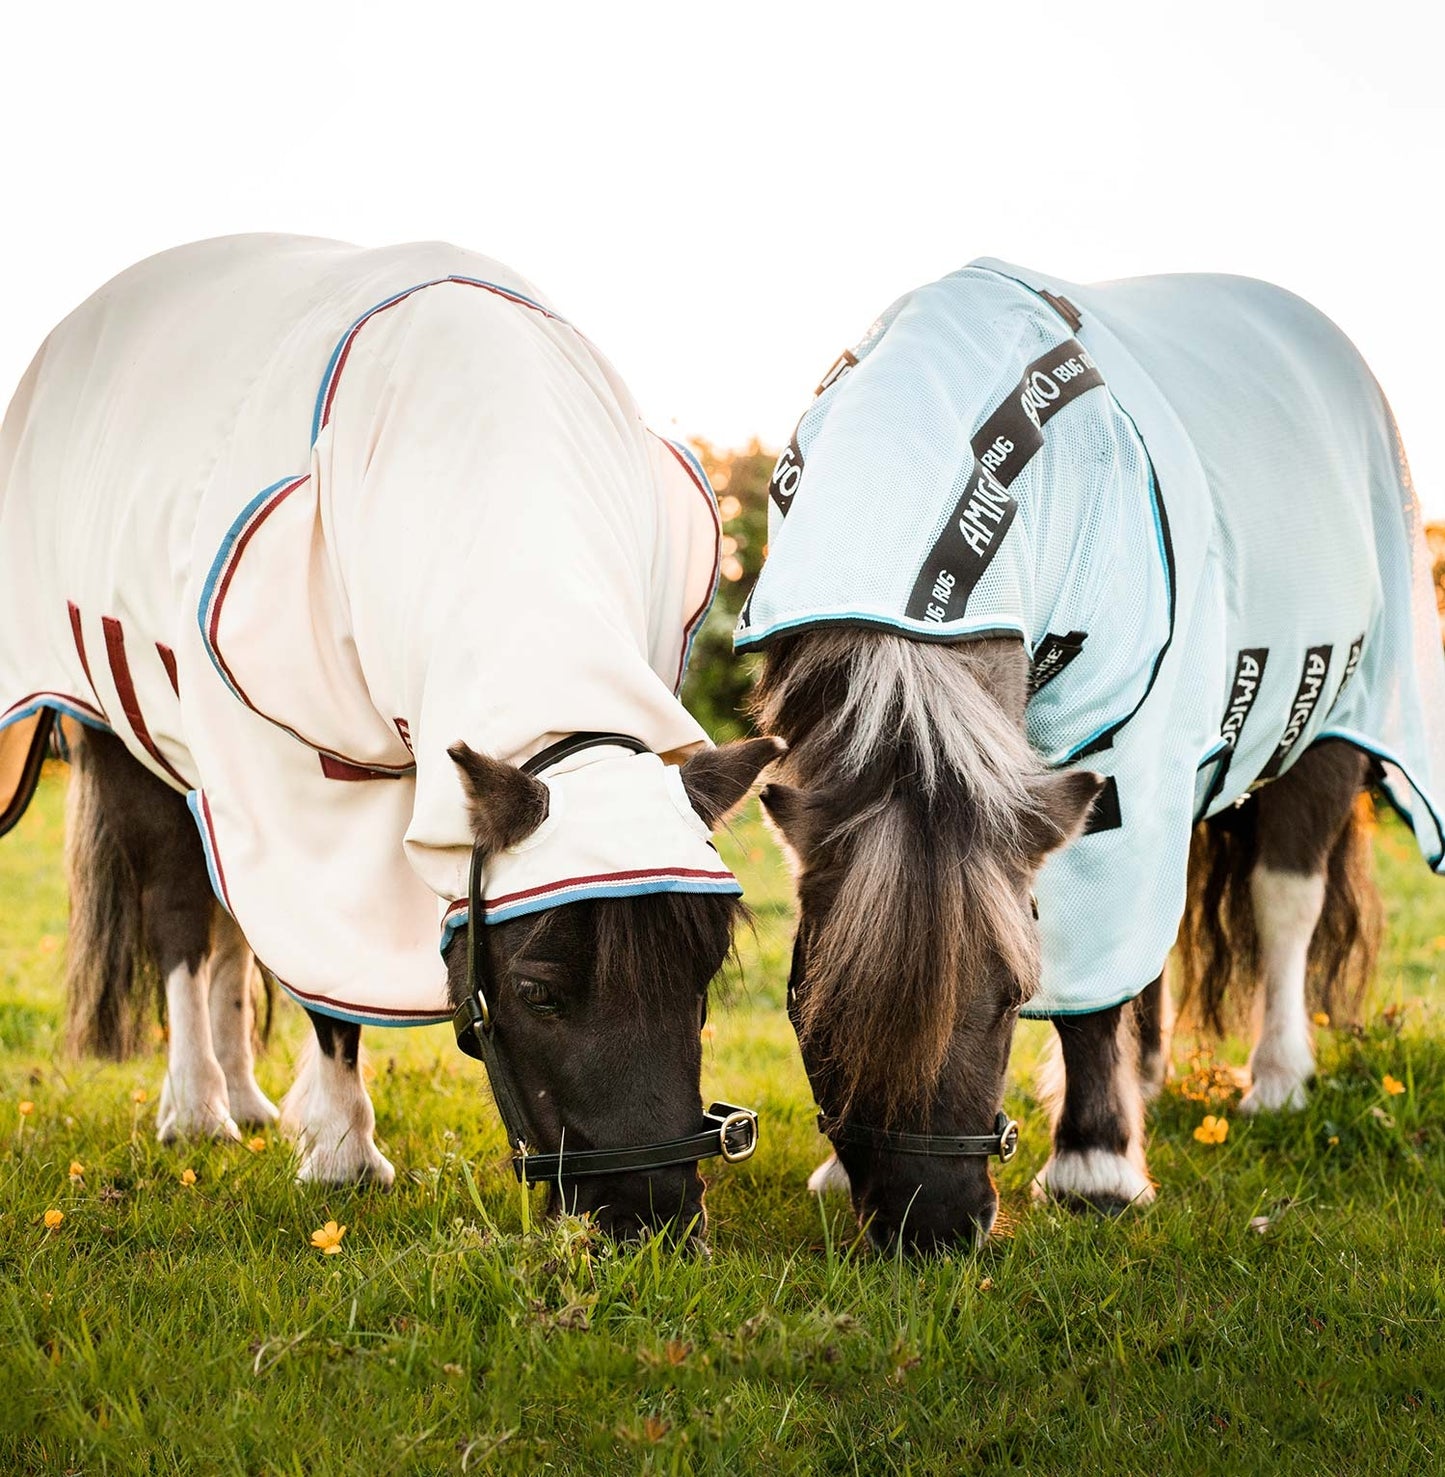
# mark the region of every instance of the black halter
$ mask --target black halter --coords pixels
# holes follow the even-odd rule
[[[752,1156],[758,1141],[757,1114],[725,1103],[712,1103],[697,1131],[682,1137],[626,1148],[533,1153],[529,1147],[537,1138],[498,1042],[496,1023],[487,997],[490,981],[486,948],[483,942],[482,858],[474,847],[470,863],[467,935],[467,995],[452,1017],[459,1049],[483,1064],[512,1150],[514,1174],[524,1183],[542,1183],[660,1169],[719,1155],[728,1162],[739,1162]],[[605,733],[578,733],[547,747],[520,767],[531,776],[587,748],[606,745],[647,753],[648,747],[630,736]]]
[[[819,1102],[818,1127],[836,1146],[849,1145],[890,1153],[942,1157],[999,1157],[1005,1164],[1016,1155],[1019,1142],[1019,1125],[1004,1112],[997,1112],[993,1133],[977,1135],[902,1133],[853,1122],[829,1113],[813,1073],[808,1071],[809,1081]],[[795,939],[787,991],[787,1009],[796,1033],[800,1030],[801,1016],[797,993],[803,950],[801,927]]]

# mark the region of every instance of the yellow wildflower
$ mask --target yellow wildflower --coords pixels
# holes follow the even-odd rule
[[[338,1254],[341,1250],[341,1241],[347,1229],[344,1225],[339,1225],[333,1220],[329,1220],[323,1227],[313,1232],[310,1241],[312,1246],[323,1251],[325,1255]]]
[[[1207,1114],[1194,1130],[1193,1135],[1196,1141],[1209,1144],[1222,1144],[1228,1135],[1229,1125],[1227,1118]]]
[[[180,1182],[186,1186],[194,1186],[198,1180],[195,1171],[191,1168],[187,1167],[180,1175]]]
[[[83,1177],[84,1171],[84,1166],[79,1160],[72,1160],[69,1166],[69,1177],[72,1182],[78,1181]]]
[[[131,1100],[137,1104],[144,1104],[148,1098],[148,1094],[145,1088],[136,1088],[131,1095]]]
[[[247,1148],[254,1153],[261,1153],[266,1147],[266,1141],[264,1137],[256,1136],[247,1141]]]
[[[1406,1087],[1404,1083],[1387,1072],[1382,1079],[1381,1085],[1385,1093],[1392,1096],[1397,1096],[1405,1093]]]
[[[62,1211],[56,1208],[46,1209],[43,1217],[46,1228],[50,1230],[57,1229],[62,1223],[65,1217]]]
[[[1331,1019],[1328,1013],[1323,1011],[1318,1011],[1314,1013],[1312,1018],[1315,1025],[1322,1028],[1330,1027]]]
[[[27,1117],[33,1114],[35,1105],[32,1101],[24,1100],[18,1103],[19,1114],[23,1117]]]
[[[1328,1145],[1331,1147],[1339,1146],[1340,1140],[1338,1135],[1331,1135],[1328,1139]]]

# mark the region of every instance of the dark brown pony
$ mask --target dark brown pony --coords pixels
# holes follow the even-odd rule
[[[761,722],[791,745],[762,801],[795,858],[802,912],[794,971],[801,1045],[811,1078],[832,1113],[908,1133],[986,1135],[999,1109],[1017,1012],[1038,988],[1040,965],[1030,881],[1045,857],[1080,833],[1101,781],[1088,771],[1046,772],[1024,736],[1027,660],[1021,641],[1009,638],[936,645],[871,630],[823,629],[781,637],[769,645],[755,703]],[[1325,741],[1241,807],[1199,829],[1180,951],[1195,1001],[1217,1023],[1227,987],[1261,983],[1264,1007],[1245,1110],[1294,1104],[1313,1067],[1306,989],[1307,953],[1320,980],[1364,979],[1377,935],[1357,796],[1369,777],[1365,758],[1343,744]],[[1162,1074],[1167,1014],[1160,980],[1133,1004],[1056,1020],[1065,1079],[1054,1113],[1053,1153],[1038,1178],[1039,1192],[1112,1211],[1154,1197],[1144,1158],[1141,1059],[1154,1086]],[[926,1247],[971,1242],[992,1227],[998,1201],[984,1159],[898,1154],[845,1142],[811,1182],[815,1189],[846,1182],[874,1240]]]

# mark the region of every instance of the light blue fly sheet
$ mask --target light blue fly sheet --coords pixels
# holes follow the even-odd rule
[[[897,301],[827,377],[772,477],[768,560],[737,626],[737,649],[758,649],[779,633],[825,624],[868,626],[939,642],[1017,634],[1033,659],[1027,737],[1050,765],[1094,768],[1109,781],[1085,836],[1047,862],[1038,880],[1044,982],[1026,1014],[1093,1012],[1132,997],[1161,972],[1183,909],[1191,826],[1284,772],[1313,741],[1342,737],[1375,757],[1383,790],[1409,822],[1432,869],[1445,872],[1445,668],[1417,502],[1389,406],[1358,352],[1326,317],[1283,289],[1235,276],[1167,276],[1081,287],[987,258]]]

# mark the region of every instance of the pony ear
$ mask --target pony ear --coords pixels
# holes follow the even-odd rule
[[[1049,854],[1073,841],[1083,830],[1094,802],[1105,785],[1104,777],[1094,772],[1079,769],[1045,773],[1031,781],[1029,786],[1036,808],[1024,823],[1024,849],[1035,865],[1040,865]]]
[[[710,829],[715,828],[731,809],[744,798],[763,769],[786,751],[786,745],[780,739],[766,737],[738,741],[699,751],[682,766],[681,777],[684,788],[695,811]]]
[[[812,835],[813,829],[809,797],[805,791],[783,784],[774,782],[765,786],[760,794],[760,800],[767,816],[799,863],[805,866],[812,848]]]
[[[476,752],[462,741],[447,750],[461,772],[462,783],[468,799],[468,812],[476,844],[484,855],[489,856],[515,845],[537,830],[549,813],[550,793],[542,781],[513,765]]]

